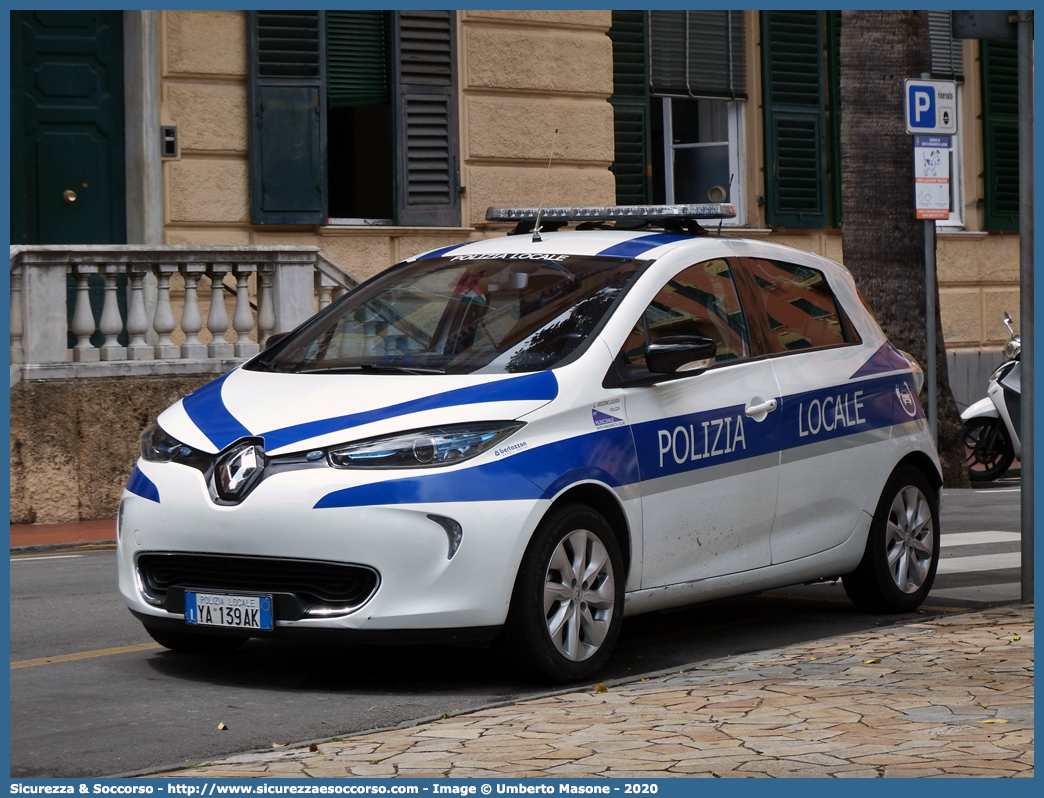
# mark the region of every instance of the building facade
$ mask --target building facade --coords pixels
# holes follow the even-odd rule
[[[729,199],[739,210],[723,233],[773,240],[842,260],[838,180],[837,13],[831,12],[529,10],[262,12],[256,11],[12,11],[12,244],[181,246],[180,251],[216,246],[315,246],[326,264],[362,280],[417,252],[507,232],[484,220],[489,205],[570,206]],[[955,397],[960,405],[977,399],[1007,337],[1001,316],[1019,311],[1017,77],[1014,43],[950,40],[948,12],[931,12],[933,77],[957,80],[960,126],[949,152],[954,199],[949,220],[937,224],[941,309]],[[98,367],[96,375],[133,374],[112,379],[26,379],[12,389],[12,522],[40,522],[112,517],[135,451],[135,431],[174,399],[211,378],[184,359],[150,371],[149,362]],[[221,349],[220,332],[186,340],[186,316],[211,317],[206,293],[226,300],[225,341],[260,343],[261,315],[256,273],[231,276],[207,267],[158,263],[152,290],[128,273],[109,277],[122,304],[112,303],[109,325],[126,325],[115,347],[136,330],[160,329],[158,306],[182,320],[171,335],[174,348]],[[89,284],[101,340],[101,273],[57,276],[68,283],[70,358],[87,340],[73,317]],[[231,332],[237,306],[256,317],[253,331]],[[16,295],[24,296],[12,249],[12,364]],[[336,282],[315,287],[320,308]],[[124,437],[111,433],[133,418]]]
[[[767,238],[842,260],[839,209],[836,12],[610,11],[459,11],[236,12],[232,11],[12,12],[13,243],[313,244],[357,278],[365,278],[418,251],[501,232],[483,219],[487,206],[703,201],[716,185],[738,206],[739,216],[725,232]],[[933,12],[933,77],[958,80],[960,129],[950,151],[954,201],[949,222],[939,222],[938,253],[944,333],[950,348],[997,348],[1006,339],[1001,313],[1018,311],[1016,89],[1014,43],[950,40],[947,12]]]

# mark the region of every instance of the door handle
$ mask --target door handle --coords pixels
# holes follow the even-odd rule
[[[745,413],[748,417],[753,417],[766,414],[776,409],[778,405],[777,400],[773,398],[759,404],[746,408]]]

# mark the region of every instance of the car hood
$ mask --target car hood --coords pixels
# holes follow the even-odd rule
[[[512,375],[336,375],[279,374],[238,369],[200,388],[163,412],[157,421],[168,434],[201,452],[216,453],[242,437],[262,437],[267,454],[277,454],[310,450],[375,436],[431,426],[465,422],[517,419],[552,401],[558,394],[558,383],[552,371]]]

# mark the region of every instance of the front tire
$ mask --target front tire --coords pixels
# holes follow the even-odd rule
[[[510,660],[524,676],[542,681],[569,682],[588,679],[602,667],[610,655],[618,637],[622,621],[624,576],[623,561],[615,535],[603,516],[585,505],[568,504],[553,509],[538,527],[523,559],[517,578],[502,641]]]
[[[937,568],[940,542],[937,494],[920,470],[908,465],[900,465],[886,483],[872,521],[863,558],[855,571],[842,577],[844,589],[857,608],[865,612],[909,612],[917,608],[929,594]]]
[[[1005,425],[999,418],[987,417],[976,417],[965,422],[963,437],[965,455],[970,481],[990,481],[998,478],[1006,472],[1014,460],[1014,450]]]

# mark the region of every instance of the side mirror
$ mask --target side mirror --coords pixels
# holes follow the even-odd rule
[[[677,336],[665,336],[647,345],[646,362],[649,370],[655,373],[670,374],[701,371],[709,367],[714,361],[716,354],[716,344],[714,340],[701,335],[681,335]]]
[[[270,334],[266,340],[264,348],[266,350],[286,337],[290,332],[280,332],[278,333]]]

